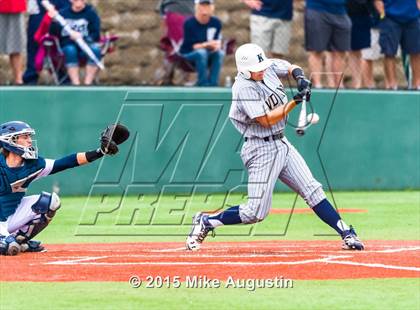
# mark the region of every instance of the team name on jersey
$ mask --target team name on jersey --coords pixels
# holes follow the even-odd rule
[[[278,86],[272,94],[268,96],[267,101],[266,99],[265,103],[270,110],[272,110],[276,108],[280,104],[282,105],[286,103],[285,101],[286,95],[284,91],[284,88],[280,86]]]

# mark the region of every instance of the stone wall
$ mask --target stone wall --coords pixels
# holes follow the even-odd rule
[[[104,5],[107,1],[98,1],[98,9],[101,13],[103,21],[103,29],[119,35],[118,50],[106,58],[107,72],[101,73],[101,81],[108,83],[129,84],[149,84],[153,83],[158,68],[162,67],[163,55],[158,46],[161,33],[160,17],[155,10],[157,1],[142,1],[142,5],[138,6],[138,1],[130,0],[114,0],[112,7]],[[223,33],[224,38],[235,38],[241,44],[249,41],[249,10],[239,1],[217,0],[216,14],[222,21],[224,26]],[[222,74],[221,82],[223,82],[226,75],[234,75],[235,69],[233,55],[227,57]]]
[[[106,71],[100,73],[100,84],[115,85],[147,85],[154,84],[157,79],[156,75],[161,72],[163,60],[163,54],[158,47],[159,40],[162,34],[160,17],[156,9],[158,0],[89,0],[92,4],[96,6],[102,20],[102,30],[119,36],[120,38],[117,44],[117,49],[114,53],[107,55],[105,61]],[[249,41],[249,20],[250,10],[239,0],[216,0],[216,14],[222,21],[224,26],[223,33],[224,38],[236,38],[238,46]],[[303,10],[304,0],[294,1],[295,8],[293,24],[293,35],[288,58],[292,62],[298,63],[307,70],[307,57],[303,45]],[[221,82],[223,86],[226,76],[235,76],[234,56],[230,55],[226,59],[222,72]],[[8,67],[7,58],[3,56],[0,59],[0,84],[8,84],[11,79]],[[377,66],[377,79],[381,81],[381,67]],[[44,78],[40,81],[45,84],[48,80]]]

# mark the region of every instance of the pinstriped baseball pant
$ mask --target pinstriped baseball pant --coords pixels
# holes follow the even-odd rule
[[[271,207],[273,190],[276,182],[279,179],[300,195],[310,207],[313,207],[326,198],[325,194],[320,183],[313,177],[305,161],[292,144],[285,137],[280,140],[271,140],[267,142],[258,138],[253,138],[245,142],[241,151],[241,158],[248,171],[248,202],[239,206],[239,213],[243,223],[255,223],[264,219],[269,213]]]

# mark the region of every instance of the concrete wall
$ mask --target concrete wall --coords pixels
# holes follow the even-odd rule
[[[193,190],[205,192],[231,190],[238,186],[240,191],[244,191],[247,177],[239,155],[242,139],[227,118],[230,102],[230,91],[223,88],[209,89],[157,88],[0,88],[0,122],[12,120],[23,120],[30,123],[37,131],[38,146],[43,157],[57,158],[76,151],[85,151],[99,147],[98,135],[106,124],[119,120],[131,129],[132,135],[117,156],[47,178],[32,187],[34,192],[51,188],[54,184],[59,186],[64,194],[85,194],[98,187],[109,193],[125,190],[129,184],[135,192],[155,192],[163,188],[167,191],[182,192]],[[292,124],[296,122],[298,111],[293,111],[287,131],[287,137],[303,155],[314,174],[325,186],[329,183],[333,189],[348,190],[364,189],[368,190],[416,188],[420,187],[419,167],[420,105],[418,93],[396,92],[340,91],[334,101],[334,91],[314,91],[312,103],[321,119],[319,124],[310,128],[304,137],[297,137]]]

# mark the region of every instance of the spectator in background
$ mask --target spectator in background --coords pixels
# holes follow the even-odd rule
[[[24,14],[26,11],[26,0],[0,0],[0,54],[5,54],[9,55],[10,63],[15,85],[23,84],[22,76],[23,72],[23,58],[22,54],[25,48],[24,19]]]
[[[23,76],[23,82],[30,85],[33,84],[37,84],[39,76],[35,68],[35,57],[39,47],[38,44],[34,38],[34,36],[39,27],[44,16],[46,12],[44,8],[41,4],[42,0],[28,0],[28,11],[29,15],[27,33],[27,57],[26,68],[25,72]],[[66,7],[70,7],[70,0],[50,0],[51,4],[53,4],[58,11]]]
[[[369,5],[368,7],[370,11],[371,15],[371,23],[372,27],[370,33],[371,39],[369,48],[363,48],[361,52],[362,64],[362,82],[363,86],[369,89],[373,89],[376,87],[374,78],[373,67],[373,62],[383,57],[380,47],[379,42],[379,35],[378,24],[380,17],[378,11],[374,8]],[[373,0],[372,5],[376,2]],[[384,79],[387,79],[386,75]]]
[[[212,16],[215,8],[213,0],[195,0],[195,15],[184,22],[184,40],[180,51],[181,55],[189,61],[193,63],[198,74],[197,86],[218,86],[220,73],[224,58],[224,52],[221,47],[221,33],[222,25],[220,20],[216,17]]]
[[[169,13],[176,13],[181,15],[188,16],[194,15],[194,0],[160,0],[158,6],[161,16],[165,16]]]
[[[402,52],[410,55],[410,61],[413,74],[412,87],[420,90],[420,1],[412,0],[375,0],[375,5],[377,9],[382,17],[379,24],[380,32],[380,38],[379,40],[382,52],[385,56],[384,60],[385,72],[387,78],[385,82],[386,89],[397,89],[398,85],[396,75],[396,61],[395,56],[397,53],[399,44],[401,44]]]
[[[351,84],[351,88],[357,89],[362,87],[362,65],[361,50],[370,47],[371,40],[371,36],[370,32],[372,25],[371,13],[373,10],[373,0],[349,0],[347,3],[347,11],[352,23],[351,34],[351,50],[349,53],[349,60],[348,64],[351,74],[352,79]]]
[[[166,36],[171,40],[176,41],[173,43],[178,44],[178,42],[183,40],[183,24],[186,18],[190,17],[194,15],[194,0],[161,0],[159,6],[159,11],[162,18],[164,31],[166,32]]]
[[[65,56],[65,62],[68,74],[73,85],[80,85],[79,68],[80,61],[87,61],[86,70],[84,81],[84,85],[91,85],[95,79],[98,69],[94,62],[83,52],[75,42],[78,38],[82,37],[92,50],[98,59],[101,59],[101,51],[99,45],[97,44],[100,40],[100,19],[94,8],[90,5],[86,4],[86,0],[70,0],[71,6],[58,12],[66,19],[72,29],[72,33],[67,33],[58,23],[54,22],[51,26],[51,32],[59,34],[61,47]]]
[[[269,54],[271,58],[283,58],[284,55],[288,54],[291,32],[293,12],[293,0],[242,0],[246,5],[252,9],[252,13],[250,18],[251,38],[251,42],[261,46],[265,52]]]
[[[194,15],[194,0],[161,0],[158,4],[158,10],[161,16],[161,26],[163,35],[160,41],[160,48],[166,53],[162,68],[157,69],[155,73],[154,84],[159,85],[173,85],[173,81],[175,70],[178,60],[173,57],[178,53],[184,38],[183,27],[186,18],[188,18]],[[184,72],[184,81],[188,80],[188,74]]]
[[[347,14],[345,4],[347,0],[306,0],[305,19],[305,47],[309,54],[309,68],[311,72],[311,77],[314,87],[318,88],[322,88],[321,75],[323,71],[323,52],[327,51],[331,51],[331,68],[332,72],[327,72],[333,75],[333,79],[329,79],[329,87],[338,87],[341,80],[341,75],[345,67],[345,53],[351,49],[351,21]]]

